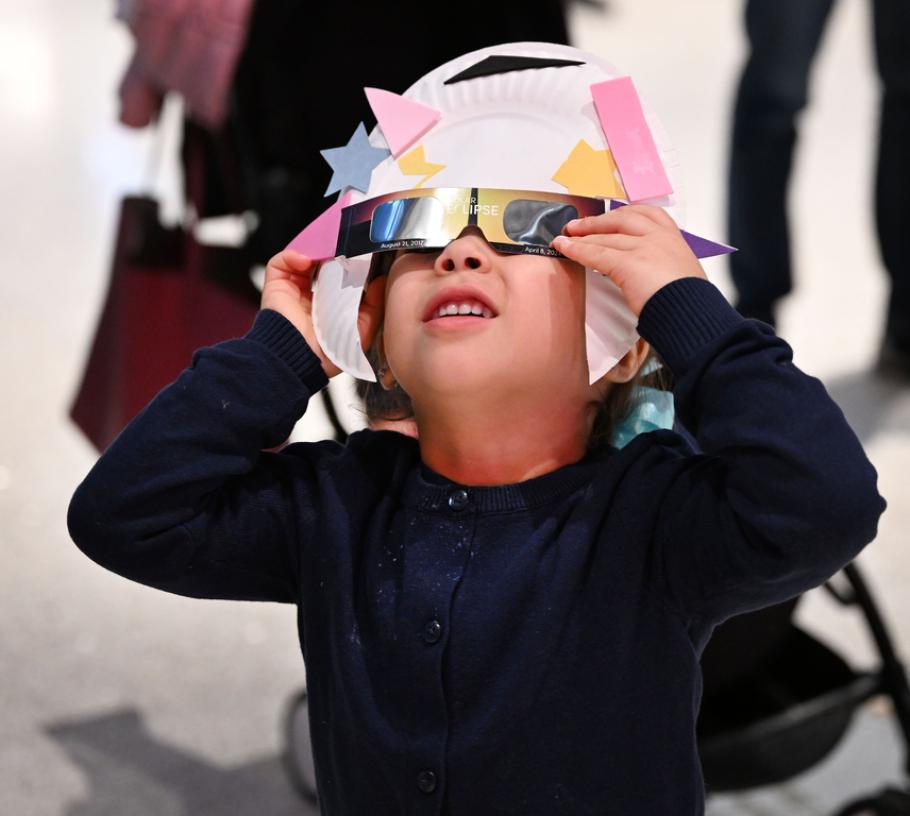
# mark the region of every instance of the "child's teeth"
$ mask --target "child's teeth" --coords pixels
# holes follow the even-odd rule
[[[459,304],[452,303],[440,306],[437,310],[437,317],[457,315],[473,315],[488,318],[492,318],[492,311],[478,303],[465,303]]]

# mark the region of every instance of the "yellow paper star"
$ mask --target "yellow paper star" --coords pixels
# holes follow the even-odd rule
[[[617,176],[617,169],[610,150],[596,150],[582,138],[575,146],[567,158],[551,178],[564,186],[570,194],[583,196],[626,199],[626,194]]]
[[[424,177],[415,187],[420,188],[434,175],[446,167],[446,164],[435,164],[427,161],[424,154],[424,146],[420,145],[399,158],[397,162],[402,172],[407,175],[423,175]]]

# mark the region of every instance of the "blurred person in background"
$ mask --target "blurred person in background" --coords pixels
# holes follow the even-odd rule
[[[729,239],[740,251],[730,256],[730,269],[737,296],[735,306],[742,315],[776,326],[776,303],[792,290],[789,231],[786,208],[787,190],[797,135],[796,118],[807,104],[809,72],[835,0],[746,0],[745,23],[750,49],[736,95],[729,176]],[[882,341],[876,366],[878,372],[910,383],[910,234],[904,222],[910,208],[910,5],[906,0],[872,0],[876,60],[882,88],[875,194],[876,223],[880,250],[891,284]]]
[[[351,122],[361,120],[371,130],[376,121],[364,95],[364,83],[397,93],[405,90],[414,77],[463,52],[505,41],[542,41],[567,44],[566,0],[537,0],[531,5],[512,0],[494,4],[468,0],[448,11],[410,0],[392,6],[362,1],[318,4],[279,0],[198,0],[192,4],[166,0],[119,0],[116,16],[133,32],[135,50],[119,84],[120,122],[135,129],[158,125],[164,96],[172,92],[183,100],[181,164],[185,197],[195,220],[244,215],[244,234],[232,252],[208,253],[204,285],[232,295],[245,325],[259,306],[259,293],[249,280],[249,269],[265,262],[326,207],[326,192],[334,171],[319,150],[345,144],[351,137]],[[101,451],[135,412],[122,406],[141,404],[180,373],[193,347],[236,331],[213,292],[204,303],[192,294],[187,273],[186,298],[193,299],[195,333],[207,340],[196,344],[168,335],[174,352],[163,361],[159,340],[140,333],[133,346],[148,345],[130,370],[131,383],[111,381],[105,390],[87,373],[112,369],[102,354],[89,360],[75,418]],[[109,325],[122,326],[122,301],[114,298],[98,326],[97,350],[124,345],[124,336],[103,331]],[[320,394],[339,441],[346,437],[327,390]],[[145,254],[155,255],[160,231],[150,226]],[[94,427],[100,405],[108,418],[104,434]],[[140,280],[141,286],[157,285],[155,277]],[[154,297],[137,297],[135,302],[152,304]],[[237,262],[224,263],[230,254]],[[150,358],[159,360],[153,371]]]
[[[184,138],[202,141],[207,155],[203,201],[194,203],[200,217],[253,212],[258,222],[249,239],[252,253],[262,264],[323,210],[332,169],[318,151],[348,143],[352,120],[362,119],[369,131],[375,124],[363,90],[365,83],[400,94],[414,78],[458,54],[502,42],[531,40],[568,44],[564,0],[536,0],[531,4],[510,0],[491,4],[482,0],[465,0],[449,10],[429,6],[419,0],[404,0],[393,5],[372,2],[308,3],[297,0],[202,0],[188,5],[170,0],[121,0],[118,17],[129,25],[136,39],[136,52],[120,84],[121,122],[139,128],[155,121],[164,92],[177,91],[185,100]]]

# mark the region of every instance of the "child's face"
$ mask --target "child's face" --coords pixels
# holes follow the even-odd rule
[[[524,392],[540,395],[556,387],[589,398],[584,321],[585,305],[585,274],[583,266],[567,259],[525,254],[499,253],[486,241],[478,227],[468,227],[442,250],[397,251],[387,282],[383,337],[385,353],[394,377],[414,400],[450,395],[453,399],[478,390],[511,396]],[[455,287],[472,287],[492,309],[493,317],[468,320],[442,317],[432,322],[426,319],[429,308],[446,289]],[[464,304],[473,298],[456,294],[443,301]]]

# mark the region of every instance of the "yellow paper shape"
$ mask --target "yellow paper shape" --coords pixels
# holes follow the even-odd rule
[[[610,149],[596,150],[582,138],[575,146],[567,158],[552,177],[553,180],[565,186],[570,194],[592,197],[616,198],[625,199],[626,193],[617,177],[617,168]]]
[[[399,167],[404,174],[409,175],[423,175],[424,177],[415,187],[420,188],[434,175],[446,167],[446,164],[435,164],[427,161],[424,154],[424,146],[420,145],[402,156],[397,161]]]

